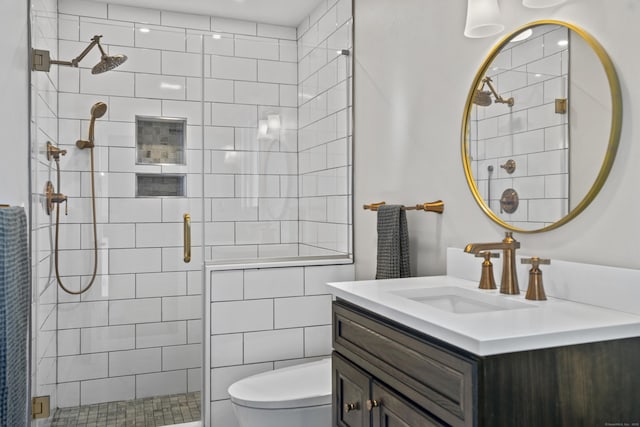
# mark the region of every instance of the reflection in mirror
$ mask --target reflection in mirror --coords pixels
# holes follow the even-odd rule
[[[618,145],[620,100],[617,79],[607,55],[594,40],[577,28],[555,21],[549,21],[522,28],[503,40],[483,64],[474,82],[465,113],[463,135],[465,169],[473,193],[483,209],[491,218],[507,228],[520,231],[536,231],[553,228],[571,219],[588,204],[606,178],[615,150],[607,150]]]

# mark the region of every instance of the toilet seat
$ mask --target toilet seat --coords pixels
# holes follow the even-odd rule
[[[299,408],[312,406],[329,405],[331,401],[331,359],[327,358],[319,361],[278,369],[255,375],[238,381],[230,386],[228,390],[231,400],[235,404],[251,408],[270,409],[276,409]]]

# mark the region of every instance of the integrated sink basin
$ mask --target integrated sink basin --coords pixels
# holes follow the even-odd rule
[[[419,288],[390,291],[389,293],[445,311],[457,314],[466,314],[487,312],[505,310],[510,310],[537,307],[534,305],[513,300],[508,298],[503,295],[485,294],[475,291],[453,286],[441,287]]]

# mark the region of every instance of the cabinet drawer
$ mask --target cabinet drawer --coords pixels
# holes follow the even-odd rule
[[[412,336],[373,315],[366,314],[340,301],[333,303],[333,337],[335,350],[344,355],[385,383],[450,425],[470,427],[474,425],[474,401],[475,361],[461,357],[443,349],[428,341],[427,336],[423,339]]]

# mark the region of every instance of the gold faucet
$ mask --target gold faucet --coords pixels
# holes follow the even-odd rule
[[[464,252],[476,254],[483,251],[498,250],[503,250],[503,267],[501,281],[500,292],[506,294],[520,294],[518,283],[515,260],[516,249],[520,248],[520,243],[514,239],[511,232],[506,232],[505,237],[501,242],[487,243],[473,243],[466,245]]]

